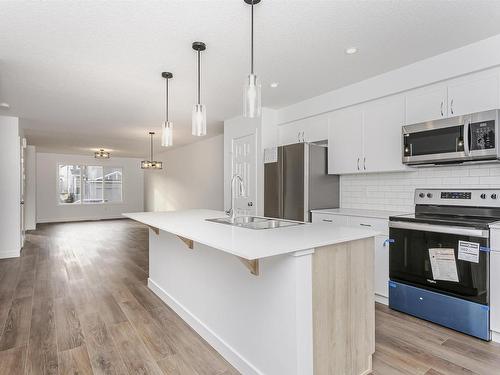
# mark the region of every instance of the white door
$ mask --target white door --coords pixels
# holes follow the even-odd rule
[[[244,195],[239,194],[237,182],[235,182],[234,194],[236,194],[235,208],[238,215],[256,215],[256,155],[256,133],[232,139],[232,172],[231,179],[236,173],[242,177],[245,190]]]
[[[499,108],[499,72],[483,72],[452,81],[448,86],[449,116],[456,116]]]
[[[364,143],[364,154],[362,166],[364,171],[369,172],[400,171],[407,169],[402,163],[402,127],[404,124],[404,116],[405,102],[404,95],[396,95],[367,103],[365,106],[364,115],[363,135]]]
[[[406,124],[412,124],[444,118],[446,118],[448,114],[447,103],[447,88],[445,84],[437,84],[410,91],[406,94]]]
[[[330,116],[328,130],[328,174],[345,174],[362,172],[362,165],[363,149],[362,151],[363,139],[362,129],[363,121],[363,113],[362,106],[358,105],[333,112]]]

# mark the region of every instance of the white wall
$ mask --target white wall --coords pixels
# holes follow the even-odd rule
[[[36,150],[35,146],[27,146],[25,153],[25,173],[26,177],[25,184],[25,196],[24,200],[25,218],[25,230],[36,230]]]
[[[36,166],[36,204],[37,222],[51,222],[106,219],[115,218],[120,218],[122,213],[143,211],[144,193],[143,186],[144,182],[143,171],[140,167],[140,159],[130,158],[112,158],[108,160],[100,160],[90,156],[66,154],[37,153]],[[123,203],[69,205],[58,205],[57,180],[57,164],[104,165],[123,168]]]
[[[5,116],[0,116],[0,258],[16,257],[20,255],[21,238],[20,217],[20,148],[19,125],[18,118]]]
[[[500,65],[500,34],[478,42],[453,50],[365,80],[303,101],[277,110],[277,124],[283,124],[329,112],[345,107],[405,91],[426,85],[494,67]]]
[[[145,206],[147,211],[157,211],[176,210],[192,208],[205,208],[223,210],[223,134],[215,137],[163,152],[159,154],[154,158],[163,161],[163,170],[156,170],[145,171]]]
[[[414,211],[413,192],[417,188],[498,188],[500,184],[500,164],[494,163],[492,164],[482,164],[442,167],[419,168],[410,172],[349,175],[341,176],[341,207],[349,208],[392,210],[410,212]]]

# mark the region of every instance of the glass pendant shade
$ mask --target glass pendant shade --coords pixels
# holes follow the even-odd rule
[[[206,135],[207,131],[206,116],[206,106],[202,104],[196,104],[193,106],[192,117],[192,135],[197,136],[202,136]]]
[[[173,144],[173,123],[170,121],[164,121],[162,125],[161,142],[161,146],[166,147],[172,146]]]
[[[261,86],[260,81],[255,74],[249,74],[245,81],[244,90],[244,117],[253,118],[260,117],[261,113]]]

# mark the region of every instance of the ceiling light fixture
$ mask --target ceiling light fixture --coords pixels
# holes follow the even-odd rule
[[[355,47],[350,47],[345,50],[345,53],[349,55],[354,54],[358,52],[358,49]]]
[[[149,160],[145,160],[141,162],[141,168],[144,169],[162,169],[162,162],[160,161],[154,161],[153,158],[153,137],[155,134],[155,132],[149,132],[150,138],[150,158]]]
[[[279,83],[277,82],[272,82],[270,85],[271,88],[277,88],[279,85]]]
[[[162,125],[161,142],[162,147],[168,147],[173,145],[173,123],[169,121],[169,79],[173,78],[173,74],[170,72],[162,72],[162,76],[165,80],[165,120]]]
[[[261,86],[260,81],[254,73],[254,5],[259,3],[262,0],[245,0],[243,1],[251,6],[251,50],[250,73],[245,81],[244,88],[244,117],[251,118],[259,117],[261,113]]]
[[[100,149],[100,150],[95,152],[94,155],[95,158],[98,159],[109,159],[110,157],[110,152],[106,152],[104,149]]]
[[[201,70],[200,66],[201,52],[202,51],[206,50],[206,45],[202,42],[193,42],[192,47],[197,53],[198,75],[198,83],[197,104],[194,105],[192,113],[192,135],[197,136],[202,136],[206,135],[207,131],[206,116],[206,106],[202,104],[200,100],[201,84]]]

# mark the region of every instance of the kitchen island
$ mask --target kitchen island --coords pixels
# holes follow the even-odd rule
[[[373,251],[376,232],[368,228],[353,228],[320,223],[256,230],[207,221],[225,216],[223,212],[210,210],[185,210],[187,211],[131,213],[124,216],[145,224],[151,228],[149,239],[149,288],[174,310],[236,368],[243,374],[289,375],[368,374],[371,370],[371,358],[375,348],[374,337]]]

